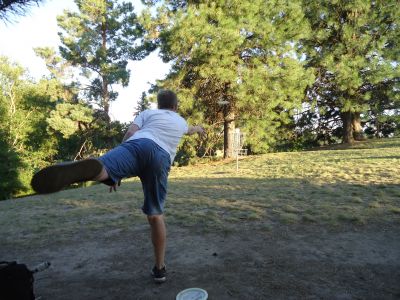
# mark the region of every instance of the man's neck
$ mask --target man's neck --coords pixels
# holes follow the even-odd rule
[[[160,108],[157,109],[162,110],[166,110],[174,112],[176,112],[176,109]]]

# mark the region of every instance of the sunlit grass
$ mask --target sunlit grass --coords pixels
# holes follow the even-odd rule
[[[182,224],[192,225],[198,211],[208,210],[218,214],[225,224],[254,220],[254,226],[264,223],[277,223],[281,222],[290,224],[307,222],[320,224],[337,225],[345,222],[363,225],[372,222],[399,222],[398,211],[400,207],[400,139],[390,139],[358,144],[356,149],[277,153],[249,157],[240,161],[239,172],[235,168],[235,161],[227,164],[217,163],[175,169],[171,176],[171,191],[169,199],[169,214],[174,217],[176,211],[187,211],[193,218],[186,218]],[[179,223],[179,218],[173,220]]]
[[[344,224],[363,225],[373,223],[391,223],[400,221],[400,139],[392,139],[363,143],[363,149],[332,150],[283,153],[274,153],[240,159],[240,167],[237,173],[235,161],[211,163],[179,168],[172,168],[169,181],[169,192],[166,207],[167,223],[196,228],[200,230],[239,230],[245,226],[261,230],[270,230],[276,225],[314,224],[320,226],[336,226]],[[3,243],[23,244],[39,244],[44,237],[50,244],[53,238],[68,240],[73,234],[83,229],[104,230],[122,229],[145,223],[146,219],[141,210],[143,198],[140,181],[136,179],[125,180],[117,193],[109,194],[107,186],[97,185],[81,189],[72,189],[51,195],[37,196],[0,202],[0,225]]]

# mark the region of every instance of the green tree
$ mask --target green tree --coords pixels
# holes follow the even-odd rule
[[[208,131],[213,133],[209,140],[216,140],[222,133],[224,137],[224,157],[232,156],[232,134],[235,126],[241,127],[247,134],[247,141],[254,153],[268,150],[278,139],[278,128],[284,124],[291,121],[295,108],[300,106],[304,90],[312,77],[304,69],[298,55],[298,39],[307,37],[309,30],[304,19],[299,1],[222,1],[164,1],[159,5],[157,17],[152,19],[150,12],[144,13],[143,18],[148,34],[148,38],[154,38],[159,43],[164,61],[172,61],[172,70],[165,81],[158,84],[178,90],[181,101],[181,110],[193,123],[204,122],[208,125]],[[205,146],[203,150],[210,147],[201,142]]]
[[[41,0],[5,0],[0,2],[0,19],[7,20],[5,21],[9,20],[11,15],[24,15],[32,5],[39,5],[40,2],[44,2]]]
[[[142,92],[141,98],[137,104],[135,115],[136,116],[138,115],[145,110],[149,109],[151,107],[151,103],[145,92]]]
[[[58,147],[57,160],[74,160],[104,153],[108,149],[121,141],[123,135],[122,131],[125,131],[125,126],[117,122],[109,122],[103,118],[104,114],[102,110],[96,109],[81,99],[78,85],[74,80],[74,73],[69,62],[58,55],[54,49],[45,47],[35,49],[36,54],[44,60],[49,71],[50,75],[46,78],[48,83],[53,85],[53,97],[57,98],[55,109],[47,116],[48,131],[57,137]]]
[[[379,1],[325,1],[303,0],[304,12],[314,33],[304,40],[307,66],[313,68],[317,79],[308,91],[307,95],[313,106],[317,108],[317,119],[330,120],[331,124],[336,124],[333,120],[340,118],[342,141],[346,143],[351,143],[356,139],[362,139],[361,115],[366,114],[374,107],[378,106],[384,109],[393,109],[398,98],[399,58],[399,15],[398,4],[397,0]]]
[[[82,75],[88,79],[89,83],[85,86],[81,86],[90,102],[96,104],[105,112],[104,118],[109,121],[108,117],[110,102],[116,99],[117,94],[112,88],[116,83],[127,87],[129,80],[129,71],[127,67],[129,59],[138,60],[144,58],[152,47],[151,43],[139,43],[144,30],[138,22],[131,3],[119,3],[109,0],[74,0],[80,12],[67,11],[62,15],[58,17],[58,25],[62,30],[59,34],[62,44],[60,51],[62,57],[74,66],[79,67]]]
[[[3,166],[9,170],[9,175],[1,178],[6,181],[7,188],[9,195],[16,196],[30,191],[30,179],[35,169],[42,167],[51,162],[56,152],[56,141],[54,137],[48,133],[46,119],[55,106],[55,100],[52,96],[52,85],[46,80],[42,80],[36,83],[28,79],[24,69],[20,66],[11,62],[5,57],[0,57],[0,109],[2,116],[0,120],[0,129],[2,134],[0,150],[3,157],[9,157],[11,161],[4,161],[3,163],[12,165]],[[18,174],[18,179],[13,175]]]
[[[57,137],[59,149],[57,159],[62,160],[72,160],[82,154],[82,150],[87,142],[87,131],[94,119],[94,110],[85,103],[79,100],[79,91],[78,84],[74,81],[72,67],[67,61],[57,54],[55,49],[48,47],[39,47],[34,49],[36,54],[43,59],[50,74],[46,79],[50,83],[52,83],[53,87],[54,97],[57,99],[55,109],[51,111],[47,119],[48,127],[48,131]]]
[[[7,118],[5,103],[4,101],[0,101],[0,168],[0,200],[5,199],[9,199],[20,190],[24,187],[23,186],[20,180],[18,175],[18,171],[21,167],[21,162],[17,154],[14,149],[10,146],[8,138],[8,130],[4,121],[8,119]],[[0,98],[4,96],[4,92],[1,88],[2,94]]]
[[[366,134],[375,137],[389,137],[394,135],[399,136],[400,134],[400,95],[398,91],[400,87],[400,76],[395,79],[385,82],[375,87],[372,91],[371,98],[369,102],[369,109],[363,119],[365,120]]]

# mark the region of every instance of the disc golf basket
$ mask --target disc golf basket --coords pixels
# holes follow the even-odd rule
[[[235,130],[233,134],[232,132],[233,137],[231,138],[232,144],[233,153],[236,158],[236,171],[238,171],[239,167],[239,156],[246,156],[247,154],[247,149],[244,149],[243,146],[245,138],[245,134],[240,131],[240,128],[235,128]]]

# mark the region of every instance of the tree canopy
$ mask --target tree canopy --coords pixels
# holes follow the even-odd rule
[[[125,87],[128,85],[129,79],[128,60],[139,60],[145,57],[153,46],[149,43],[141,42],[143,29],[137,18],[131,3],[125,2],[117,2],[109,0],[74,0],[78,8],[78,12],[67,11],[57,18],[59,27],[62,29],[59,34],[62,45],[60,49],[61,56],[73,66],[79,67],[80,73],[88,79],[88,83],[80,83],[86,97],[91,103],[95,104],[105,112],[105,116],[108,118],[110,102],[115,100],[118,94],[113,89],[114,84],[120,84]]]
[[[226,158],[232,155],[231,143],[230,139],[236,124],[248,132],[248,143],[254,151],[266,151],[276,140],[279,126],[291,121],[295,108],[300,108],[305,87],[312,82],[312,74],[303,68],[302,63],[299,59],[298,40],[309,35],[309,27],[302,12],[301,2],[274,1],[204,1],[196,2],[164,1],[155,19],[145,15],[149,34],[156,37],[164,60],[173,62],[172,71],[161,86],[169,86],[180,91],[182,112],[192,120],[198,122],[206,122],[218,134],[222,123],[225,139],[224,146]]]
[[[399,53],[399,10],[395,9],[398,5],[398,1],[323,1],[303,0],[303,6],[305,15],[314,33],[301,42],[305,45],[307,67],[314,69],[316,80],[308,91],[309,100],[318,108],[319,118],[327,118],[333,121],[336,117],[340,119],[342,127],[342,140],[347,143],[362,137],[361,114],[367,115],[371,110],[376,110],[378,106],[381,111],[385,109],[393,109],[399,105],[398,96],[400,68],[398,63]]]

